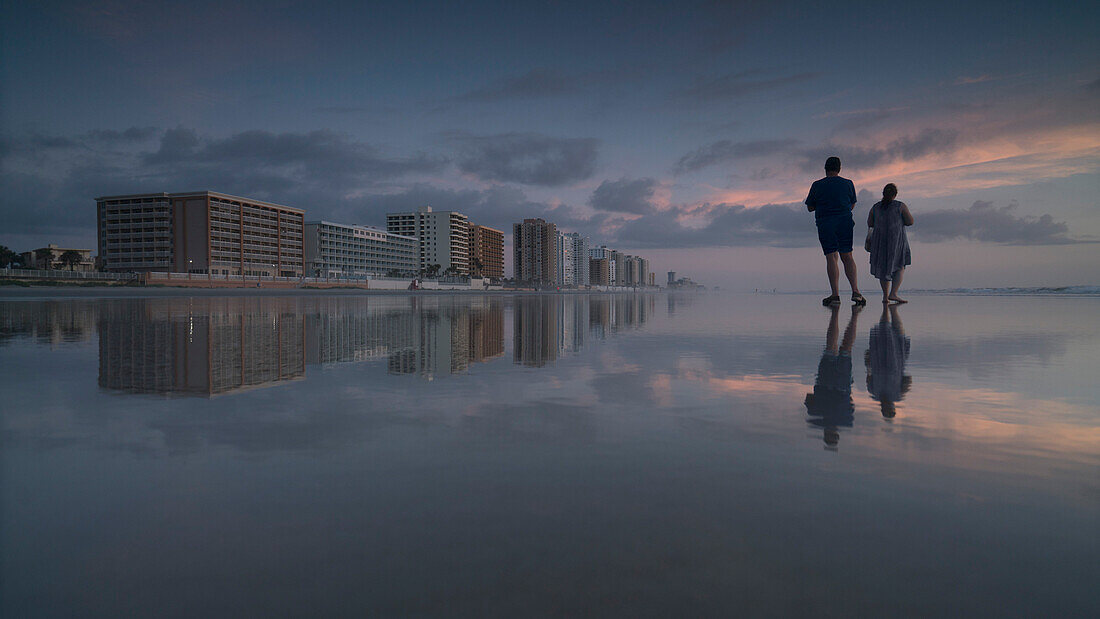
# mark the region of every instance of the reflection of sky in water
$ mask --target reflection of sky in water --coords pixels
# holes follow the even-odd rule
[[[865,614],[1059,611],[1094,615],[1100,505],[1099,307],[1095,299],[923,297],[895,312],[839,310],[835,346],[850,363],[850,413],[829,441],[806,407],[829,340],[830,312],[799,295],[663,296],[169,298],[0,302],[3,468],[0,597],[19,614],[63,612],[79,605],[91,613],[231,614],[241,604],[274,612],[596,612],[717,612],[734,604],[745,613]]]

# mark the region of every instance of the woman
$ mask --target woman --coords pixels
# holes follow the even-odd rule
[[[911,252],[904,227],[913,225],[914,219],[906,205],[896,199],[898,188],[891,182],[883,188],[883,199],[872,207],[868,216],[869,232],[867,248],[870,253],[871,274],[879,280],[883,293],[883,303],[907,303],[898,294],[905,267],[911,264]]]

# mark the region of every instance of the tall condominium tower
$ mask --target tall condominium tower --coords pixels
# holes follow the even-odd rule
[[[472,274],[480,271],[481,277],[500,279],[504,277],[504,232],[485,226],[469,223],[470,249],[469,265]]]
[[[514,265],[515,279],[520,282],[544,285],[560,285],[558,266],[559,252],[557,226],[536,217],[513,225]]]
[[[469,222],[466,215],[453,211],[433,211],[430,206],[419,207],[415,212],[387,213],[387,231],[394,234],[416,237],[419,242],[419,269],[427,269],[434,265],[439,265],[439,274],[449,271],[461,275],[468,275],[470,258],[469,245]]]
[[[562,285],[569,286],[583,287],[590,284],[589,269],[589,239],[573,231],[573,233],[559,233],[559,280]]]

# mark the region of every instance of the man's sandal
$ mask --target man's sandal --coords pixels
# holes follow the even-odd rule
[[[822,300],[822,306],[831,306],[838,305],[842,302],[839,295],[837,295],[827,297]]]
[[[856,305],[861,306],[865,306],[867,303],[867,299],[860,294],[852,294],[852,302]]]

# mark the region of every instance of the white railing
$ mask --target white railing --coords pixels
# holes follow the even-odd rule
[[[124,281],[136,279],[138,275],[130,273],[108,273],[92,271],[73,271],[57,269],[44,270],[40,269],[0,269],[0,278],[39,279],[59,279]]]

